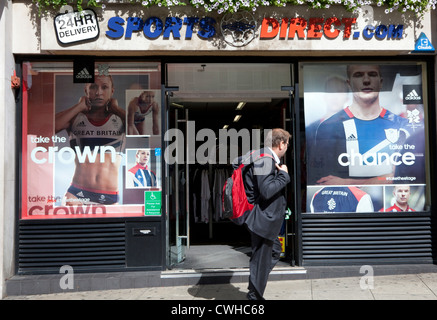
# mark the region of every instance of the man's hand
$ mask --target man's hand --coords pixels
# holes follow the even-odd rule
[[[284,171],[288,173],[288,169],[286,165],[284,164],[281,165],[281,166],[276,163],[275,164],[277,169],[280,170]]]

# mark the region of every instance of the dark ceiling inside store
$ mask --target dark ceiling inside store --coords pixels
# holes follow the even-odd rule
[[[178,103],[176,108],[183,114],[185,109],[188,109],[188,120],[195,121],[196,129],[209,128],[215,131],[222,129],[225,124],[229,125],[228,129],[233,128],[238,129],[245,128],[249,129],[256,128],[264,128],[281,126],[281,108],[288,105],[288,99],[278,99],[271,102],[247,102],[242,110],[236,110],[238,103],[234,102],[190,102]],[[234,118],[238,114],[243,115],[238,122],[233,122]],[[184,117],[181,114],[179,118]]]

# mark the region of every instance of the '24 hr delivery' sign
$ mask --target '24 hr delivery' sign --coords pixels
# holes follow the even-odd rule
[[[83,41],[95,39],[99,36],[99,27],[97,19],[96,14],[93,10],[87,9],[80,12],[75,12],[71,11],[57,15],[54,20],[55,29],[58,41],[64,45]]]

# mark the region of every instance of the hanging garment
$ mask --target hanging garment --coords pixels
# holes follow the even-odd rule
[[[208,170],[202,170],[201,177],[201,196],[200,194],[201,200],[201,222],[209,223],[209,204],[211,196],[209,181],[208,174]]]

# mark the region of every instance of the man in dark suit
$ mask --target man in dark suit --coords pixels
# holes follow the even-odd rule
[[[254,165],[249,168],[245,176],[245,186],[248,199],[254,206],[245,223],[251,234],[252,255],[250,261],[249,291],[246,297],[250,300],[262,300],[264,292],[270,272],[279,260],[281,251],[281,247],[278,237],[280,230],[284,220],[286,205],[285,190],[286,185],[290,182],[287,166],[280,163],[280,158],[283,157],[287,149],[291,135],[286,131],[282,129],[273,129],[267,134],[264,144],[266,146],[254,155]],[[263,154],[266,156],[258,157]]]

